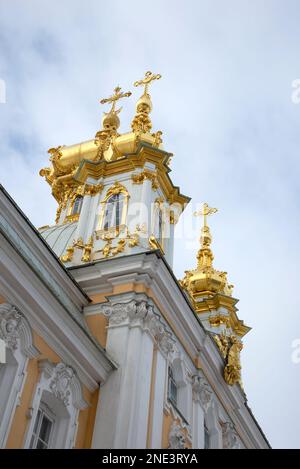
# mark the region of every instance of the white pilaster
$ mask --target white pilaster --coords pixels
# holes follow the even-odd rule
[[[163,354],[162,354],[160,350],[157,350],[157,355],[155,379],[153,399],[152,431],[151,436],[150,448],[157,449],[161,449],[162,439],[163,415],[164,400],[165,394],[165,379],[167,371],[167,361]]]

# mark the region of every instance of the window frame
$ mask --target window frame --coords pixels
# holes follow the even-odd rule
[[[79,216],[81,212],[83,203],[83,196],[78,194],[74,199],[71,204],[70,209],[70,216],[74,216],[78,215]],[[79,198],[80,200],[79,205],[75,213],[74,209],[76,206],[76,200],[77,202]]]
[[[168,393],[167,395],[168,399],[176,408],[177,410],[178,402],[178,386],[175,379],[174,374],[174,372],[171,365],[169,365],[168,370]],[[174,396],[173,394],[175,394],[175,397]]]
[[[124,208],[125,198],[124,194],[120,192],[120,193],[116,194],[112,194],[106,201],[104,210],[103,223],[103,230],[108,231],[112,229],[119,229],[122,224],[122,217]],[[108,214],[110,217],[108,221],[107,220]],[[109,222],[108,226],[105,225]],[[111,203],[111,199],[114,199]]]
[[[126,221],[128,209],[129,194],[126,188],[121,184],[116,181],[109,189],[108,189],[104,198],[100,203],[101,208],[99,218],[97,233],[100,235],[106,233],[112,233],[117,236],[122,229],[126,227]],[[119,214],[119,225],[117,226],[116,224],[105,229],[105,222],[107,206],[108,202],[111,197],[117,195],[118,195],[123,197],[121,205],[121,210]]]
[[[51,410],[47,404],[41,401],[40,405],[37,412],[30,440],[29,449],[38,449],[37,445],[40,439],[43,444],[47,445],[46,448],[38,448],[41,449],[51,449],[52,447],[53,437],[55,429],[57,423],[57,419],[55,413]],[[51,423],[51,427],[48,442],[47,444],[40,436],[41,428],[44,415]],[[37,424],[37,428],[35,432],[36,423]]]

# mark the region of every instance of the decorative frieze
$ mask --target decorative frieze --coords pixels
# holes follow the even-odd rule
[[[174,346],[176,341],[174,336],[164,323],[159,314],[154,311],[153,305],[144,300],[140,301],[132,300],[126,303],[108,304],[102,305],[101,311],[105,316],[109,318],[109,326],[129,325],[130,327],[139,326],[148,331],[162,352],[166,355],[168,355],[174,352]]]

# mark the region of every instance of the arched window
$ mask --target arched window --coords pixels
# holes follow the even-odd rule
[[[104,218],[103,227],[104,231],[114,227],[117,228],[121,225],[122,221],[123,210],[124,204],[124,194],[120,192],[109,197],[106,202]]]
[[[80,214],[81,209],[83,201],[83,197],[79,195],[77,196],[76,196],[75,200],[74,200],[71,212],[71,215],[75,215]]]
[[[177,393],[178,395],[177,385],[175,380],[173,371],[171,366],[169,366],[168,371],[168,398],[177,408]]]

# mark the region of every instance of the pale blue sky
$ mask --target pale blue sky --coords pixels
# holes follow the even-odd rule
[[[298,280],[299,252],[300,105],[291,102],[292,81],[300,76],[300,3],[295,0],[235,0],[139,1],[96,1],[0,0],[0,78],[5,80],[7,89],[6,104],[0,104],[0,180],[37,227],[54,221],[56,205],[45,182],[38,176],[38,170],[47,164],[49,147],[73,143],[92,138],[100,126],[101,112],[99,98],[108,96],[116,84],[134,92],[134,96],[123,104],[121,130],[129,129],[137,93],[131,85],[149,69],[164,76],[152,86],[154,130],[162,129],[165,148],[174,153],[172,179],[196,203],[206,201],[220,210],[210,221],[214,239],[215,266],[228,272],[229,279],[235,285],[234,294],[240,299],[238,315],[254,328],[246,338],[242,355],[244,384],[250,405],[273,447],[300,447],[300,413],[298,402],[300,391],[300,364],[291,363],[292,341],[300,336],[300,305]],[[196,244],[190,240],[176,240],[174,270],[178,277],[195,264]]]

